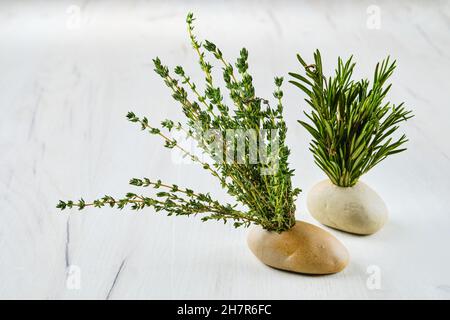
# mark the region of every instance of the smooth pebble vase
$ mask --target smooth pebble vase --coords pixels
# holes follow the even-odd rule
[[[349,255],[347,249],[332,235],[328,232],[314,225],[305,222],[297,221],[295,225],[289,230],[279,233],[268,231],[258,226],[253,226],[248,235],[247,240],[249,248],[258,259],[265,264],[275,268],[299,273],[320,275],[336,273],[344,269],[348,263],[349,259]]]
[[[383,227],[388,217],[388,213],[386,205],[376,192],[367,185],[360,181],[351,187],[340,187],[335,185],[329,180],[325,180],[315,185],[309,192],[307,198],[307,206],[309,211],[314,218],[323,224],[336,229],[351,233],[363,235],[373,234]]]

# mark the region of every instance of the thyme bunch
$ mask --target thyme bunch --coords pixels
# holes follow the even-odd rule
[[[82,199],[76,201],[60,201],[57,207],[62,209],[111,206],[122,209],[128,206],[134,210],[140,210],[150,206],[157,211],[166,211],[168,215],[201,215],[202,221],[215,220],[226,222],[231,219],[235,227],[248,226],[253,223],[271,231],[281,232],[290,229],[295,223],[295,200],[301,189],[292,187],[291,179],[294,171],[289,168],[288,158],[290,151],[285,144],[287,128],[283,118],[282,89],[283,78],[275,77],[275,90],[273,95],[276,100],[276,107],[272,108],[267,100],[257,96],[253,83],[253,79],[248,70],[248,51],[243,47],[234,65],[225,60],[221,50],[211,41],[200,42],[194,34],[194,15],[189,13],[186,20],[189,39],[198,59],[199,66],[204,77],[204,89],[200,89],[187,74],[182,66],[177,66],[171,71],[158,57],[153,59],[154,69],[169,89],[173,98],[180,107],[186,119],[185,123],[176,122],[170,119],[163,120],[159,126],[150,123],[149,118],[137,116],[133,111],[127,114],[128,121],[139,125],[141,129],[161,138],[165,147],[170,149],[177,148],[184,155],[200,165],[218,180],[222,187],[237,200],[235,204],[223,204],[213,199],[209,193],[199,193],[187,188],[181,188],[176,185],[163,183],[159,180],[153,181],[147,178],[132,178],[129,183],[136,187],[156,189],[153,196],[128,193],[122,198],[114,198],[107,195],[88,204]],[[210,161],[202,159],[181,146],[179,142],[170,136],[171,131],[176,131],[196,140],[202,151]],[[269,154],[264,160],[258,153],[258,161],[253,161],[250,151],[254,136],[246,134],[249,130],[259,138],[258,145],[264,144]],[[212,58],[221,68],[224,87],[220,86],[212,76],[213,65],[207,59]],[[246,152],[240,153],[235,151],[239,139],[243,139]],[[217,139],[222,142],[219,149],[212,143]],[[226,93],[229,97],[228,102],[223,98]],[[243,209],[237,209],[239,203]]]
[[[372,85],[367,79],[356,81],[352,80],[352,75],[355,65],[351,57],[345,62],[339,57],[335,75],[326,78],[322,69],[322,59],[318,49],[314,54],[314,64],[307,64],[300,55],[296,55],[303,69],[303,74],[289,73],[292,78],[289,82],[302,90],[308,96],[305,100],[311,108],[311,112],[303,112],[310,122],[298,121],[311,135],[313,139],[310,145],[310,150],[313,154],[316,163],[326,174],[335,185],[346,187],[354,186],[361,175],[367,172],[389,156],[407,150],[401,146],[408,140],[403,133],[397,140],[391,136],[399,128],[398,124],[413,117],[412,112],[405,109],[404,104],[395,105],[384,101],[392,85],[386,85],[396,66],[396,61],[391,62],[389,57],[376,65],[373,77]]]

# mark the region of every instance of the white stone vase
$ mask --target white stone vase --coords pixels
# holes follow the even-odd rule
[[[355,234],[366,235],[372,234],[381,229],[386,222],[388,217],[388,211],[386,205],[378,194],[366,184],[360,181],[351,187],[340,187],[335,185],[328,179],[317,183],[309,192],[307,196],[307,206],[309,211],[314,218],[325,225],[336,229]]]

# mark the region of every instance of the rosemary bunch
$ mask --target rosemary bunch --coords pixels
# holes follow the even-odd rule
[[[169,215],[194,215],[201,214],[203,221],[212,220],[233,221],[235,227],[248,226],[253,223],[271,231],[281,232],[290,229],[295,223],[295,199],[300,190],[291,186],[291,178],[293,173],[288,164],[289,149],[285,144],[287,127],[283,118],[282,92],[281,87],[284,78],[275,78],[275,91],[276,107],[272,108],[267,100],[256,96],[252,77],[248,71],[248,51],[243,47],[234,66],[225,60],[221,50],[210,41],[199,42],[194,34],[193,14],[189,13],[186,19],[188,35],[193,49],[197,55],[200,68],[204,76],[205,85],[203,91],[196,85],[181,66],[176,66],[172,71],[157,58],[153,60],[156,72],[168,87],[174,100],[179,104],[186,119],[185,124],[168,119],[162,121],[160,127],[151,123],[147,117],[140,117],[131,111],[127,115],[128,120],[139,125],[144,130],[163,139],[165,147],[171,149],[176,148],[219,180],[222,187],[237,200],[235,204],[223,204],[213,199],[209,193],[199,193],[187,188],[148,179],[131,179],[130,184],[139,187],[150,187],[158,190],[151,196],[129,193],[124,197],[116,199],[108,195],[87,204],[83,199],[76,201],[60,201],[57,207],[61,209],[76,207],[81,210],[88,206],[101,207],[106,205],[122,209],[127,206],[135,210],[152,207],[157,211],[165,210]],[[170,136],[171,131],[176,131],[196,140],[199,146],[210,161],[204,160],[182,147],[178,141]],[[225,88],[220,87],[214,80],[212,74],[212,65],[207,60],[207,56],[213,58],[221,67]],[[265,146],[266,153],[258,153],[255,162],[254,145],[256,136],[258,147]],[[238,152],[239,141],[243,142],[244,152]],[[229,104],[224,100],[224,90],[229,94]],[[236,209],[239,203],[246,209]]]
[[[412,117],[411,111],[404,109],[403,104],[395,105],[384,101],[392,84],[386,86],[386,82],[392,74],[396,66],[395,62],[390,62],[389,57],[376,65],[372,83],[365,79],[356,82],[351,79],[355,65],[351,57],[345,62],[338,57],[338,65],[334,76],[326,78],[323,73],[321,56],[318,50],[314,53],[314,64],[307,64],[299,54],[297,57],[304,70],[304,75],[289,73],[293,78],[290,82],[302,90],[308,96],[305,100],[312,109],[309,113],[303,112],[311,122],[298,121],[313,137],[310,147],[316,163],[327,175],[334,184],[343,187],[353,186],[361,176],[387,157],[405,150],[402,146],[407,140],[405,134],[396,140],[391,136],[399,127],[399,123]]]

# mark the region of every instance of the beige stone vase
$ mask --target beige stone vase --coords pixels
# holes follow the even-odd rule
[[[305,222],[297,221],[295,225],[290,230],[279,233],[268,231],[258,226],[253,226],[248,235],[247,240],[249,248],[258,259],[267,265],[275,268],[299,273],[319,275],[336,273],[344,269],[348,263],[349,259],[349,255],[347,249],[332,235],[328,232],[314,225]]]
[[[314,218],[323,224],[336,229],[355,234],[366,235],[372,234],[381,229],[387,220],[388,216],[388,211],[386,205],[377,193],[367,185],[360,181],[351,187],[340,187],[335,185],[329,180],[325,180],[315,185],[309,192],[307,196],[307,206],[309,211]]]

